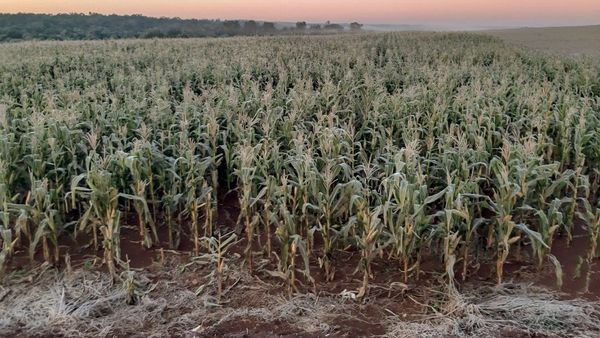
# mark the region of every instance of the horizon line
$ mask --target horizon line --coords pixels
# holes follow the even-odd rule
[[[328,23],[348,24],[355,22],[371,26],[424,26],[433,28],[438,27],[468,27],[481,29],[502,28],[537,28],[570,27],[576,27],[599,26],[600,22],[592,24],[533,24],[513,24],[509,23],[505,24],[493,24],[487,25],[483,24],[467,23],[462,24],[454,23],[450,23],[414,22],[363,22],[351,19],[334,21],[330,20],[320,21],[312,21],[304,20],[286,21],[268,20],[252,18],[238,18],[234,19],[198,17],[190,18],[184,18],[177,16],[157,16],[138,13],[123,13],[79,12],[58,12],[54,13],[44,12],[4,12],[0,11],[0,15],[50,15],[54,16],[63,15],[80,15],[89,16],[93,15],[110,16],[138,16],[157,19],[199,20],[222,21],[249,21],[264,22],[285,23],[292,24],[298,22],[305,22],[308,24],[323,24]]]

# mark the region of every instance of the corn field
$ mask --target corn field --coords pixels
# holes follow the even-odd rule
[[[96,251],[110,273],[117,278],[127,263],[121,252],[121,228],[132,225],[139,233],[139,245],[149,249],[166,242],[172,250],[188,244],[195,255],[210,253],[215,257],[215,272],[221,281],[225,252],[235,241],[240,241],[248,270],[253,271],[257,257],[270,260],[290,292],[298,290],[297,280],[310,281],[318,268],[328,281],[334,279],[341,249],[360,253],[358,296],[364,296],[375,273],[373,260],[383,260],[403,274],[403,282],[417,282],[423,257],[433,257],[449,288],[470,275],[479,263],[490,262],[499,284],[505,277],[504,264],[516,251],[524,251],[534,264],[561,266],[550,251],[556,237],[572,239],[575,225],[582,223],[589,236],[588,265],[600,256],[600,207],[598,203],[600,178],[600,61],[592,59],[574,60],[515,49],[489,36],[457,33],[388,33],[331,36],[83,42],[34,42],[2,44],[0,54],[0,274],[5,273],[17,249],[57,266],[65,260],[60,238],[72,237]],[[236,196],[235,230],[219,223],[223,195]]]

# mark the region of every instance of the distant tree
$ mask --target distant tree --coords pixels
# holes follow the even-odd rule
[[[275,27],[274,23],[264,23],[261,27],[254,21],[249,21],[242,24],[238,21],[203,20],[171,18],[156,18],[137,15],[124,16],[114,15],[104,15],[95,13],[81,14],[59,14],[55,15],[45,14],[0,14],[0,41],[31,39],[36,40],[108,39],[129,38],[197,37],[214,36],[229,36],[245,34],[270,33],[280,32]]]
[[[181,37],[183,36],[183,34],[181,30],[177,28],[171,28],[173,29],[169,29],[166,33],[165,36],[170,38]]]
[[[90,31],[88,35],[90,39],[105,39],[107,38],[107,34],[105,32],[102,28],[97,28],[91,31]],[[162,33],[161,32],[157,30],[152,30],[154,31],[148,31],[147,34],[151,34],[153,33],[158,34]],[[158,37],[155,35],[153,36],[147,36],[150,38]]]
[[[354,31],[356,31],[361,30],[363,25],[357,22],[352,22],[350,25],[350,29]]]
[[[328,23],[324,26],[324,29],[329,30],[343,30],[343,26],[339,25],[341,24],[336,24]]]
[[[271,33],[276,31],[275,24],[272,22],[264,22],[262,26],[262,31],[266,33]]]
[[[224,26],[226,32],[230,34],[236,34],[240,32],[241,30],[241,26],[239,22],[240,21],[234,20],[236,21],[227,21],[223,22],[223,26]]]
[[[297,22],[296,25],[296,29],[299,30],[305,30],[307,26],[307,23],[305,22]]]
[[[10,40],[16,40],[23,39],[23,33],[19,31],[16,29],[11,29],[6,33],[6,37]]]
[[[253,20],[249,20],[244,23],[244,32],[247,34],[256,34],[258,26],[257,22]]]
[[[148,38],[164,38],[165,36],[165,34],[161,31],[157,29],[153,29],[146,32],[143,37]],[[102,34],[101,32],[97,32],[96,34]]]
[[[310,29],[313,30],[321,30],[321,25],[319,24],[314,24],[310,26]]]

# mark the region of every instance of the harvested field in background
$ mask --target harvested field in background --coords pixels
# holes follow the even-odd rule
[[[532,48],[541,51],[556,53],[571,56],[587,55],[596,57],[600,56],[600,25],[595,26],[567,27],[527,28],[486,31],[481,33],[493,35],[509,43],[522,47]]]

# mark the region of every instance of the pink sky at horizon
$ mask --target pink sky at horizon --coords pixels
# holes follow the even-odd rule
[[[409,0],[208,0],[0,0],[0,12],[5,13],[25,12],[42,13],[84,13],[93,12],[107,14],[141,14],[151,16],[159,16],[206,19],[248,19],[292,22],[301,20],[313,22],[322,22],[328,20],[340,22],[358,21],[366,23],[463,25],[577,25],[600,24],[600,0]]]

